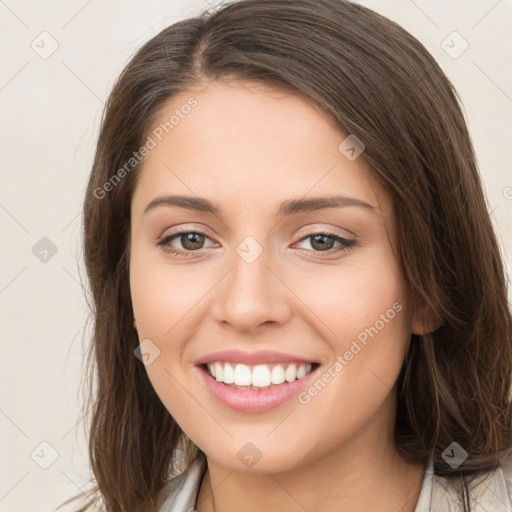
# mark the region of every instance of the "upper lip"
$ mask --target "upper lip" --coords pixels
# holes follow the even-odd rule
[[[216,362],[222,362],[241,363],[250,365],[272,363],[290,363],[295,362],[308,364],[309,363],[315,363],[316,361],[290,354],[272,351],[264,351],[250,352],[239,350],[225,350],[211,353],[202,357],[195,361],[195,365],[201,365]]]

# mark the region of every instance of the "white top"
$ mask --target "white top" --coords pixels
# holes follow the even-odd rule
[[[475,512],[512,512],[512,450],[507,456],[502,459],[499,467],[494,471],[480,475],[470,484],[471,510]],[[194,512],[198,494],[202,479],[206,471],[206,460],[204,455],[200,452],[183,473],[170,480],[162,490],[160,512]],[[461,502],[456,490],[449,485],[446,478],[434,475],[433,470],[433,460],[431,456],[427,465],[418,500],[414,512],[459,512]]]

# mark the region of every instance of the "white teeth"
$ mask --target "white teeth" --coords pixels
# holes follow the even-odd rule
[[[215,377],[218,382],[222,382],[223,380],[223,370],[222,366],[220,362],[216,362],[214,365],[215,375]]]
[[[285,372],[285,380],[288,382],[292,382],[296,380],[297,374],[297,368],[295,364],[290,364],[287,368]]]
[[[252,385],[258,387],[266,387],[270,386],[271,382],[271,378],[269,368],[265,365],[258,365],[254,367],[252,374]]]
[[[237,364],[235,368],[234,375],[234,381],[235,385],[240,386],[251,386],[251,370],[247,365],[243,364]]]
[[[306,372],[306,367],[305,365],[301,365],[297,368],[296,377],[298,379],[300,379],[305,376]]]
[[[223,382],[226,384],[232,384],[236,381],[235,380],[234,370],[231,364],[227,363],[224,365],[223,376]]]
[[[287,365],[277,364],[270,370],[269,366],[264,364],[260,364],[253,367],[243,364],[215,362],[207,365],[210,374],[219,382],[230,385],[246,387],[266,388],[272,385],[280,385],[286,382],[290,383],[296,380],[304,377],[312,371],[312,364],[302,364],[298,365],[293,363]]]
[[[285,379],[285,373],[283,367],[280,365],[276,365],[273,369],[271,373],[271,383],[275,385],[278,385],[284,383]]]

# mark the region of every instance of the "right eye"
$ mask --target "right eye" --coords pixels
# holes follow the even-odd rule
[[[156,245],[160,246],[166,252],[180,256],[189,257],[193,256],[195,252],[200,251],[205,240],[206,239],[212,240],[205,234],[198,231],[183,231],[168,235],[167,235],[158,241]],[[183,249],[177,248],[171,244],[174,240],[178,240]]]

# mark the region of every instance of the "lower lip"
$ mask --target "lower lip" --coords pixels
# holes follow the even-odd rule
[[[197,367],[206,385],[214,397],[222,404],[237,411],[248,413],[258,413],[271,410],[285,403],[300,393],[313,377],[317,373],[318,367],[303,378],[294,381],[290,383],[286,382],[280,385],[265,389],[259,390],[241,390],[237,388],[229,386],[219,382],[208,374],[202,367]]]

